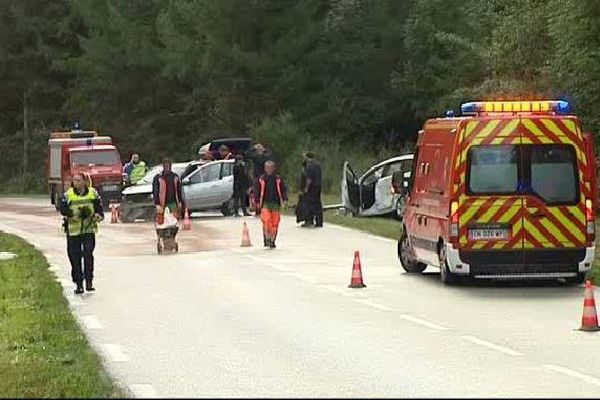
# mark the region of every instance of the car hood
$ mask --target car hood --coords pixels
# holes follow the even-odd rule
[[[150,194],[152,191],[152,185],[150,184],[138,184],[129,187],[123,190],[122,193],[124,195],[145,194]]]

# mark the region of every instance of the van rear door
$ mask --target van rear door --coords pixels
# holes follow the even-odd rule
[[[455,173],[460,177],[458,186],[459,216],[459,246],[461,250],[480,250],[484,249],[507,250],[504,260],[495,260],[505,264],[521,264],[523,255],[523,198],[520,194],[521,171],[523,161],[518,117],[479,118],[467,121],[460,134],[460,153],[457,157],[458,168]],[[482,260],[476,264],[493,264],[494,260]]]
[[[524,248],[585,248],[586,238],[586,230],[584,172],[587,166],[583,137],[576,123],[570,118],[540,117],[523,118],[524,140],[529,145],[524,152],[524,170],[526,174],[524,180],[528,187],[524,217],[524,227],[529,234],[524,243]]]

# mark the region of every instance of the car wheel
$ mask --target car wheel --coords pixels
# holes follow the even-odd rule
[[[440,278],[442,282],[446,285],[451,285],[457,282],[456,275],[452,273],[449,269],[447,262],[446,251],[446,246],[442,243],[438,252],[440,267]]]
[[[427,265],[423,263],[416,261],[414,258],[410,243],[408,239],[408,235],[404,232],[398,242],[398,255],[400,263],[404,270],[409,273],[422,273],[426,269]]]
[[[396,205],[394,212],[394,218],[398,220],[402,220],[405,208],[406,202],[406,196],[402,196],[397,200]]]
[[[233,199],[230,200],[222,204],[221,209],[221,213],[225,216],[229,216],[233,215],[234,211],[233,209],[234,207]]]

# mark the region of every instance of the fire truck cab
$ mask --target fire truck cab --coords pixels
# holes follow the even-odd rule
[[[441,281],[449,285],[461,277],[485,279],[547,279],[562,278],[571,283],[582,282],[593,264],[595,252],[595,216],[597,196],[595,151],[591,135],[582,133],[580,120],[570,112],[566,101],[514,101],[510,102],[472,102],[461,105],[461,117],[429,119],[419,133],[403,223],[403,232],[398,242],[398,254],[401,265],[409,273],[420,273],[429,265],[441,268]]]
[[[48,180],[50,200],[58,210],[60,197],[70,187],[74,174],[83,172],[90,176],[92,183],[99,193],[106,207],[111,200],[120,202],[120,193],[123,181],[120,155],[109,136],[98,136],[96,131],[83,131],[79,129],[70,131],[57,131],[51,132],[48,144]]]

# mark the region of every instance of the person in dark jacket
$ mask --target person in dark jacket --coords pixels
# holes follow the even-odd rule
[[[98,223],[104,219],[104,213],[101,199],[98,193],[88,182],[88,178],[82,173],[74,175],[72,185],[62,197],[60,204],[60,212],[64,217],[63,225],[67,236],[67,251],[69,260],[71,264],[71,277],[76,286],[75,293],[80,294],[84,292],[83,285],[83,280],[85,277],[86,284],[85,291],[96,291],[93,285],[94,269],[94,258],[93,253],[95,246],[95,235],[98,230]],[[82,269],[82,257],[83,259],[83,272]]]
[[[258,184],[256,190],[259,199],[258,206],[260,210],[260,217],[263,224],[263,234],[265,247],[276,248],[275,241],[277,237],[281,215],[281,211],[287,201],[287,192],[285,184],[280,176],[275,173],[276,166],[272,160],[265,163],[265,174],[258,179]]]
[[[183,215],[183,211],[185,206],[183,198],[181,184],[179,176],[171,170],[172,162],[169,158],[165,158],[162,163],[163,168],[162,172],[156,175],[153,180],[153,198],[156,208],[157,214],[163,214],[166,207],[178,219]]]
[[[239,209],[241,206],[244,216],[249,216],[246,206],[246,202],[250,180],[248,174],[246,167],[246,164],[242,155],[239,154],[235,156],[235,162],[233,168],[233,177],[234,181],[233,186],[233,195],[235,211],[233,216],[239,217]]]
[[[265,174],[264,164],[269,160],[273,160],[272,153],[268,150],[261,144],[257,143],[252,149],[247,152],[247,156],[246,158],[250,161],[252,173],[251,175],[252,179],[252,183],[251,187],[255,188],[257,187],[258,179]],[[255,205],[256,216],[260,216],[260,209],[258,206],[259,195],[253,188],[252,200]]]
[[[320,164],[315,159],[314,154],[310,152],[306,152],[304,155],[304,161],[303,180],[301,189],[303,194],[303,199],[306,203],[308,213],[305,224],[302,226],[308,226],[323,227],[323,216],[321,196],[322,186],[322,172]]]

